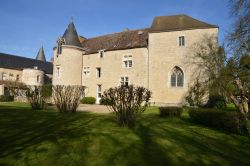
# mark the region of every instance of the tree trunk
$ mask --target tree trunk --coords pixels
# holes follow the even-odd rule
[[[230,94],[230,98],[233,102],[236,107],[245,118],[248,119],[248,98],[244,96],[242,100],[241,98],[241,101],[238,101],[236,97],[232,94]]]

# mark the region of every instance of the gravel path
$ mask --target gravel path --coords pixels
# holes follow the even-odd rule
[[[80,111],[90,112],[101,113],[110,113],[110,112],[106,106],[100,105],[94,105],[84,104],[80,104],[77,110]]]

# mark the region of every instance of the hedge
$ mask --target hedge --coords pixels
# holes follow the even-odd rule
[[[224,97],[222,96],[211,95],[210,97],[209,95],[209,99],[206,105],[206,107],[210,108],[214,108],[223,109],[227,107],[226,101]]]
[[[231,112],[213,109],[206,109],[196,108],[192,108],[190,109],[189,110],[189,115],[192,121],[203,125],[220,129],[230,132],[234,133],[247,134],[248,134],[247,127],[247,122],[246,120],[240,113],[236,112]]]
[[[95,104],[96,100],[96,98],[94,97],[83,97],[83,99],[81,101],[82,104]]]
[[[0,102],[10,102],[14,101],[14,96],[7,96],[1,95],[0,98]]]
[[[111,105],[112,103],[112,101],[108,99],[102,98],[100,100],[100,104],[103,105]]]
[[[178,107],[159,107],[160,115],[162,117],[180,117],[182,112],[182,108]]]

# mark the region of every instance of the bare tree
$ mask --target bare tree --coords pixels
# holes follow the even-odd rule
[[[202,84],[207,87],[209,95],[222,95],[226,97],[231,100],[239,111],[243,115],[247,118],[248,110],[248,102],[249,100],[247,95],[248,89],[249,79],[250,73],[249,69],[240,63],[239,64],[237,59],[233,57],[227,60],[223,47],[217,47],[212,45],[210,37],[202,41],[195,45],[193,60],[190,61],[191,64],[195,64],[197,67],[197,71],[200,70],[200,72],[204,74],[207,79],[203,80]]]
[[[235,19],[235,21],[230,34],[228,36],[228,44],[232,50],[234,55],[239,57],[239,56],[247,54],[249,54],[250,50],[250,0],[230,0],[231,14]]]

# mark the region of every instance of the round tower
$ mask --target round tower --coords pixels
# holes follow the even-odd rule
[[[62,37],[59,37],[57,41],[57,45],[54,49],[54,53],[53,72],[53,84],[56,85],[82,85],[82,68],[83,52],[84,52],[82,47],[75,27],[73,21],[68,25],[68,27]]]
[[[32,68],[34,69],[29,68],[23,69],[22,76],[22,82],[27,85],[32,85],[39,86],[44,84],[44,71],[37,69],[37,67]]]

